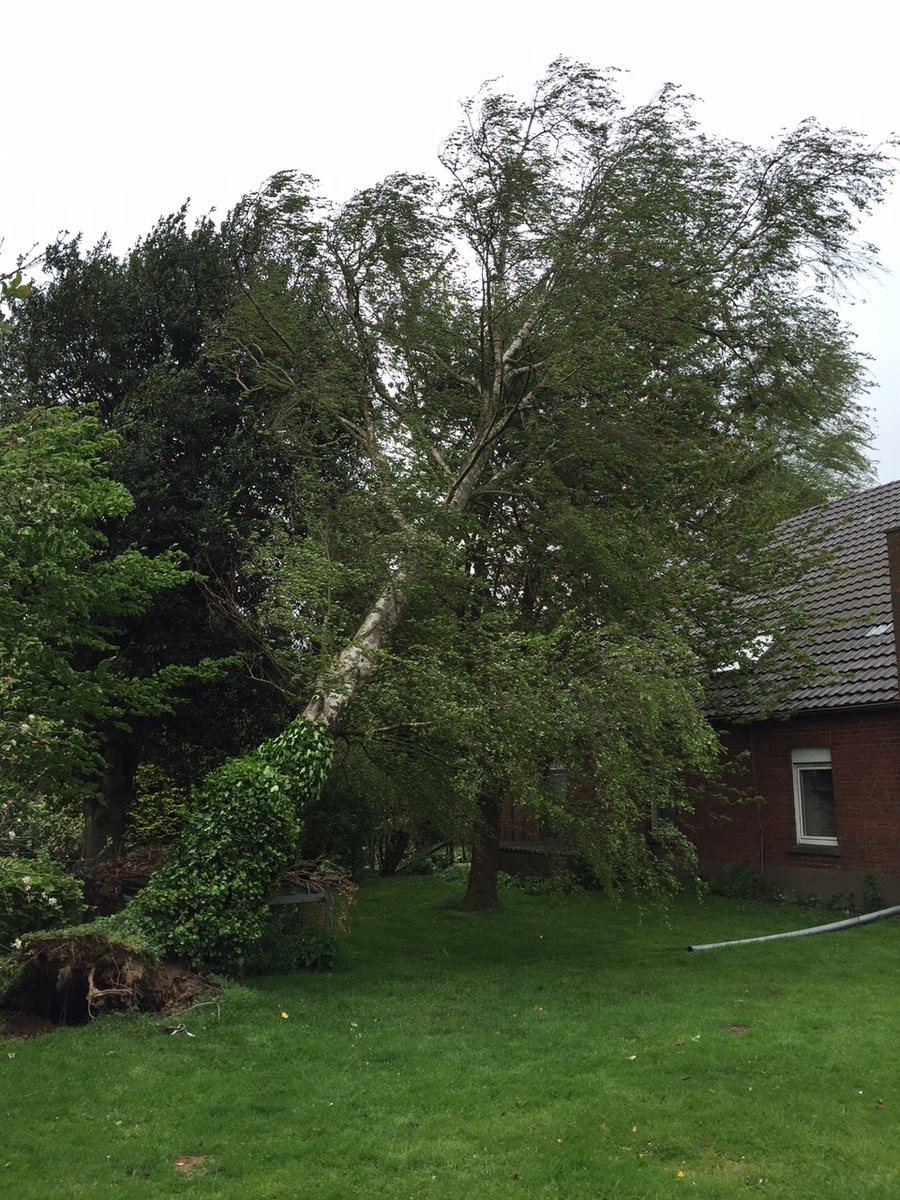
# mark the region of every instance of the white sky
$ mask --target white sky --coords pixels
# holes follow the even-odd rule
[[[627,102],[642,102],[669,80],[700,97],[697,114],[706,131],[760,144],[811,114],[829,126],[850,126],[878,142],[900,127],[896,35],[884,0],[841,5],[820,0],[758,0],[752,5],[730,5],[721,0],[651,0],[629,5],[567,0],[459,0],[441,6],[407,0],[353,0],[313,6],[269,0],[79,0],[6,0],[2,18],[5,84],[0,221],[4,265],[34,244],[44,246],[61,229],[83,232],[90,245],[106,230],[120,253],[190,196],[195,216],[215,208],[221,214],[278,169],[295,168],[321,179],[323,193],[337,200],[395,170],[434,171],[438,146],[460,117],[458,104],[488,78],[502,76],[507,89],[524,94],[558,54],[630,72],[621,81]],[[874,357],[876,440],[873,450],[882,483],[900,477],[900,358],[893,317],[900,307],[900,187],[864,230],[893,274],[868,284],[845,314],[858,335],[858,347]]]

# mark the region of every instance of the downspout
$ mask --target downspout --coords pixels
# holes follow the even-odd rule
[[[887,530],[885,535],[886,539],[891,597],[891,610],[895,655],[898,683],[898,701],[900,701],[900,527],[894,527]]]
[[[708,944],[691,945],[686,948],[688,952],[712,950],[725,947],[750,944],[818,934],[843,930],[872,922],[881,919],[900,915],[900,904],[884,909],[835,922],[802,929],[769,935]]]
[[[756,805],[758,817],[759,851],[759,873],[760,879],[765,880],[765,849],[762,804],[758,784],[753,731],[752,723],[748,728],[750,754],[751,758],[751,779],[756,799]]]

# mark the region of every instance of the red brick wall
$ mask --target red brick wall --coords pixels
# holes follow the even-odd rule
[[[745,862],[765,877],[800,890],[806,880],[806,890],[852,891],[866,873],[875,875],[885,895],[900,894],[900,710],[857,711],[849,714],[819,714],[737,728],[726,738],[731,752],[749,751],[744,767],[733,776],[735,782],[763,796],[766,802],[724,806],[709,804],[698,806],[691,833],[698,850],[701,872],[723,874],[730,866]],[[839,856],[797,851],[791,758],[792,749],[823,746],[830,749]]]

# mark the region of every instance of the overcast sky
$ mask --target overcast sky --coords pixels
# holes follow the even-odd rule
[[[33,245],[43,246],[62,229],[83,233],[90,244],[107,231],[119,253],[190,197],[196,216],[214,209],[221,214],[275,171],[290,167],[318,177],[324,194],[337,200],[395,170],[434,171],[438,146],[459,119],[459,103],[488,78],[503,77],[506,88],[524,94],[559,53],[602,67],[620,67],[625,100],[639,104],[669,80],[698,96],[697,115],[706,131],[760,144],[811,114],[831,127],[848,126],[879,142],[900,127],[895,38],[886,4],[863,0],[841,8],[799,0],[761,0],[741,6],[710,0],[647,0],[642,4],[461,0],[442,6],[402,0],[307,4],[197,0],[31,0],[4,6],[3,186],[0,195],[0,228],[5,266]],[[900,361],[895,316],[900,308],[900,186],[865,229],[891,273],[863,287],[845,314],[858,336],[857,346],[874,358],[876,439],[873,450],[881,482],[900,478]]]

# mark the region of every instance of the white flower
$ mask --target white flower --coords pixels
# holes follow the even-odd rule
[[[21,938],[16,938],[12,944],[14,949],[18,951],[22,949],[22,943]]]
[[[31,876],[23,876],[22,881],[23,885],[26,887],[30,886],[31,880]]]
[[[48,899],[48,904],[52,907],[58,905],[58,898],[54,896],[50,896]]]

